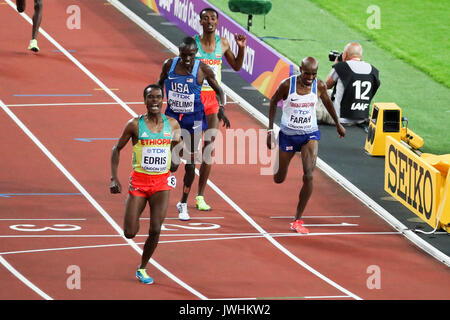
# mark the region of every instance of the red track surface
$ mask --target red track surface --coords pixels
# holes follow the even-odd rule
[[[240,213],[209,186],[205,195],[214,210],[201,214],[193,206],[197,178],[189,202],[192,221],[179,222],[175,207],[181,193],[180,186],[172,192],[167,221],[153,259],[201,295],[191,292],[150,264],[148,271],[157,280],[153,286],[140,285],[133,276],[141,256],[121,236],[105,218],[49,159],[3,109],[0,113],[2,152],[0,159],[0,194],[29,194],[0,198],[0,257],[52,299],[177,299],[264,298],[395,299],[449,299],[449,269],[419,249],[320,171],[315,173],[315,188],[304,217],[311,232],[307,237],[289,232],[289,216],[293,216],[301,181],[301,169],[298,157],[294,159],[286,183],[275,186],[270,175],[260,175],[262,164],[217,164],[213,168],[210,180],[241,209]],[[0,28],[0,37],[7,46],[0,49],[0,99],[24,124],[112,219],[121,228],[126,194],[114,195],[109,194],[109,156],[114,140],[79,141],[75,138],[117,138],[131,115],[119,105],[90,78],[40,34],[40,54],[31,54],[26,49],[32,26],[6,3],[0,6],[0,19],[8,28]],[[78,1],[82,16],[80,31],[66,29],[67,8],[73,1],[50,1],[45,7],[42,28],[79,61],[124,102],[141,101],[142,89],[157,80],[163,61],[171,55],[157,42],[114,8],[103,1]],[[39,299],[43,298],[7,269],[0,265],[0,299]],[[233,129],[260,129],[261,125],[237,105],[231,103],[227,106]],[[72,264],[81,269],[81,289],[67,289],[68,270]],[[131,147],[122,152],[120,175],[122,184],[126,185],[130,168]],[[381,289],[369,289],[367,283],[369,266],[380,267]],[[16,94],[92,94],[92,96],[62,97],[23,97]],[[141,248],[150,222],[143,218],[139,235],[135,240]],[[19,231],[10,226],[32,224],[37,228],[54,227],[43,231]],[[68,224],[82,228],[74,231],[60,231],[54,224]],[[245,219],[247,215],[271,237],[266,238]],[[129,104],[136,113],[144,113],[144,105]],[[76,193],[72,195],[29,195],[32,193]],[[54,106],[50,103],[92,103],[93,104]],[[176,175],[180,184],[184,171],[182,165]],[[45,106],[12,106],[16,104],[41,104]],[[33,220],[29,219],[84,219],[80,220]],[[274,239],[281,247],[276,247],[269,239]],[[33,15],[30,4],[26,14]],[[94,105],[98,102],[110,102],[106,105]],[[304,267],[306,263],[316,274]],[[148,218],[148,210],[142,217]]]

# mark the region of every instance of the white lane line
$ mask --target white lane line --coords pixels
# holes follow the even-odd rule
[[[360,218],[360,216],[302,216],[302,219],[313,218],[333,218]],[[272,216],[269,218],[276,219],[292,219],[295,217],[293,216]]]
[[[97,106],[101,105],[108,106],[114,106],[120,104],[116,102],[95,102],[87,103],[75,102],[73,103],[51,103],[29,104],[8,104],[5,106],[10,107],[31,107],[62,106]],[[144,102],[124,102],[125,104],[130,105],[140,105],[144,106]],[[165,101],[162,103],[166,103]]]
[[[30,288],[40,296],[46,300],[52,300],[54,299],[41,290],[25,277],[19,272],[10,264],[0,255],[0,263],[7,269],[16,277],[21,281],[28,287]]]
[[[176,240],[161,240],[158,244],[164,244],[184,242],[198,242],[207,241],[226,240],[247,239],[262,238],[265,236],[254,232],[253,234],[178,234],[172,236],[228,236],[225,237],[188,239]],[[58,251],[84,249],[99,248],[111,247],[128,246],[127,242],[119,244],[92,245],[86,246],[64,247],[57,248],[37,249],[14,251],[0,252],[0,255],[7,255],[25,253],[30,253],[52,251]],[[310,233],[305,235],[296,233],[274,233],[270,236],[277,237],[304,237],[319,236],[362,235],[402,235],[398,232],[351,232],[347,233]],[[99,238],[100,237],[109,237],[116,238],[120,235],[86,235],[85,237]],[[47,237],[58,238],[64,237],[67,238],[71,236],[58,236],[28,236],[30,237],[38,237],[43,238]],[[146,237],[149,235],[138,235],[135,237]],[[139,242],[135,243],[142,246],[145,242]],[[164,235],[170,237],[171,235]],[[21,235],[16,237],[22,237]],[[22,236],[26,238],[27,236]]]
[[[310,266],[293,254],[274,239],[246,213],[210,180],[206,183],[217,193],[246,220],[270,242],[277,248],[297,263],[330,285],[346,294],[351,296],[355,299],[362,300],[360,297],[352,293],[335,282],[325,276]],[[179,50],[172,43],[144,21],[120,2],[116,0],[107,0],[109,2],[125,15],[174,53],[177,54]],[[242,101],[243,99],[239,97],[239,99],[233,99],[236,101]],[[199,175],[198,169],[196,169],[196,174]],[[231,91],[228,87],[224,86],[227,90]]]
[[[291,233],[272,233],[267,235],[274,238],[279,237],[308,237],[321,236],[354,235],[402,235],[398,232],[350,232],[348,233],[311,233],[307,234]],[[235,236],[222,237],[202,239],[204,238],[193,239],[171,240],[165,240],[159,242],[161,243],[167,243],[190,242],[195,242],[217,240],[233,240],[240,239],[261,238],[265,238],[266,234],[253,234],[255,235]]]
[[[190,217],[190,220],[198,220],[215,219],[224,219],[224,217]],[[165,220],[179,220],[179,218],[178,217],[174,217],[168,218],[166,216]],[[150,218],[142,217],[141,216],[140,220],[150,220]]]
[[[82,218],[51,218],[47,219],[33,218],[6,218],[4,219],[0,219],[0,221],[23,221],[21,220],[30,221],[51,221],[56,220],[77,221],[83,221],[88,219]]]
[[[307,299],[334,299],[349,298],[353,298],[349,296],[300,296],[298,297],[263,297],[255,298],[257,297],[243,298],[228,298],[210,299],[213,300],[219,300],[217,301],[224,300],[260,300],[262,304],[264,300],[281,300],[279,299],[285,300],[289,299],[290,300],[298,299],[302,300]]]
[[[31,132],[8,108],[0,99],[0,106],[16,123],[44,153],[74,185],[102,215],[119,234],[123,235],[123,230],[82,186],[48,150]],[[125,110],[136,118],[137,114],[116,95],[102,82],[55,40],[41,27],[38,31],[88,76],[101,88],[110,96]],[[199,298],[204,300],[208,298],[181,280],[153,259],[152,257],[149,262],[150,263],[175,282]],[[125,241],[141,255],[143,251],[134,241],[123,236],[122,237]],[[24,13],[19,14],[30,24],[33,24],[32,20]],[[4,0],[15,10],[15,4],[13,4],[11,0]]]
[[[110,235],[99,235],[95,234],[97,235],[1,235],[0,238],[96,238],[115,237],[122,237],[122,236],[118,234]]]
[[[351,298],[348,296],[306,296],[303,298],[308,299],[329,299],[346,298]]]
[[[307,234],[301,234],[292,232],[288,233],[284,232],[274,233],[266,233],[265,235],[277,236],[300,236],[304,237],[317,236],[342,235],[386,235],[395,234],[397,235],[402,233],[395,231],[391,231],[389,232],[326,232],[328,233],[320,232],[311,232]],[[0,235],[0,238],[94,238],[121,237],[121,235],[113,234],[97,235],[99,234],[87,234],[85,235]],[[257,233],[204,233],[200,234],[196,233],[184,234],[164,234],[164,233],[159,236],[162,237],[189,237],[193,236],[197,237],[220,236],[258,236],[263,237],[265,234]],[[139,234],[135,237],[147,237],[149,234]],[[446,234],[443,231],[442,234]]]
[[[64,247],[56,248],[36,249],[24,250],[16,251],[12,251],[0,253],[0,256],[3,255],[21,254],[26,253],[38,253],[56,251],[76,250],[83,249],[101,248],[112,247],[128,246],[128,243],[119,243],[121,244],[117,244],[95,245],[84,246]],[[146,242],[142,243],[143,244]]]
[[[343,222],[342,223],[334,224],[304,224],[304,226],[315,227],[346,227],[350,226],[352,227],[359,226],[358,224],[354,224]]]

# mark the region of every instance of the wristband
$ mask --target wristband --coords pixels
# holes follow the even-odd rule
[[[272,132],[273,132],[273,129],[267,129],[267,133]]]

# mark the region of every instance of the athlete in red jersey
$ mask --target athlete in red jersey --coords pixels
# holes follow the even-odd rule
[[[120,156],[120,152],[131,138],[133,145],[133,155],[132,159],[133,169],[131,174],[128,195],[126,202],[124,222],[124,236],[130,239],[135,237],[139,230],[139,219],[148,201],[150,208],[150,224],[149,235],[145,243],[140,264],[136,272],[136,276],[143,284],[150,284],[154,281],[146,272],[146,267],[158,243],[162,224],[165,218],[169,200],[170,190],[175,187],[174,177],[169,174],[177,170],[179,163],[179,157],[172,157],[172,149],[181,141],[179,123],[173,118],[167,117],[161,113],[163,101],[163,89],[157,85],[151,85],[144,89],[144,96],[147,109],[147,113],[129,120],[119,140],[112,150],[111,159],[111,174],[110,193],[120,193],[122,188],[117,175]]]

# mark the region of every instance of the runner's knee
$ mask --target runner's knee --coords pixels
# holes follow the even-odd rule
[[[218,114],[216,113],[208,115],[207,116],[208,129],[217,129],[219,125],[219,123]]]
[[[202,149],[202,164],[205,163],[209,165],[211,165],[213,160],[213,158],[215,155],[214,138],[210,139],[212,140],[205,140],[204,145]]]
[[[131,230],[128,228],[124,228],[124,234],[127,239],[132,239],[136,236],[137,232],[138,231]]]
[[[185,167],[185,173],[183,181],[185,186],[189,187],[192,185],[195,175],[195,164],[186,164]]]
[[[278,184],[283,183],[286,177],[286,175],[284,174],[275,174],[273,177],[274,182]]]
[[[160,237],[159,236],[161,232],[161,225],[152,225],[151,227],[150,225],[149,235],[154,237],[156,236]]]
[[[305,184],[314,182],[313,181],[313,172],[308,172],[303,175],[303,183]]]
[[[25,6],[26,2],[24,1],[17,1],[16,4],[17,10],[20,14],[21,13],[25,11]]]

